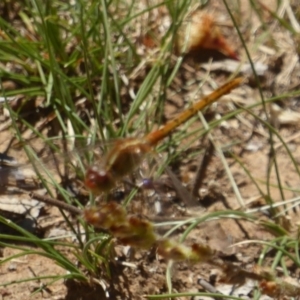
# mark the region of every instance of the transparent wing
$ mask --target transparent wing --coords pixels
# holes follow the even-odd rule
[[[62,186],[78,199],[82,195],[87,196],[87,190],[84,189],[83,181],[85,172],[89,167],[100,164],[105,157],[105,152],[103,148],[110,148],[113,143],[103,146],[103,143],[85,147],[79,147],[74,150],[64,153],[61,147],[56,150],[43,148],[43,152],[33,151],[28,153],[31,158],[31,163],[19,164],[15,158],[2,153],[0,156],[0,175],[2,192],[7,191],[7,187],[15,186],[23,189],[30,190],[37,189],[49,185],[60,191]],[[195,200],[191,198],[190,194],[175,175],[167,167],[163,175],[158,174],[159,166],[163,165],[162,160],[151,152],[138,169],[118,183],[114,189],[107,195],[102,195],[98,201],[124,201],[129,204],[127,207],[130,212],[150,216],[156,215],[163,216],[177,216],[184,213],[184,207],[189,206]],[[87,197],[81,204],[87,204],[89,198]]]
[[[26,146],[26,151],[21,151],[24,149],[11,149],[10,154],[0,153],[0,185],[1,189],[5,189],[5,187],[16,186],[26,189],[37,187],[37,183],[42,180],[46,183],[58,184],[68,179],[74,178],[83,179],[84,173],[87,167],[103,157],[103,151],[100,143],[94,146],[80,147],[73,150],[60,150],[64,148],[57,145],[54,147],[48,147],[46,146],[41,149],[35,149],[27,145]],[[20,161],[16,159],[20,157]]]

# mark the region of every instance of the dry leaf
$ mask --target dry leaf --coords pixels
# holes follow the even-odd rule
[[[202,49],[209,49],[216,50],[229,57],[235,60],[239,60],[236,53],[228,43],[225,39],[215,21],[215,17],[212,15],[200,10],[196,10],[184,21],[181,27],[177,36],[176,44],[177,52],[180,53],[185,53],[185,54],[198,51]]]

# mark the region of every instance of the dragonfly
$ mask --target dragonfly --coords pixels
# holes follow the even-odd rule
[[[123,138],[113,141],[106,155],[97,160],[98,162],[90,165],[86,170],[84,177],[84,185],[95,194],[108,193],[117,186],[118,182],[122,181],[127,176],[135,171],[141,164],[147,155],[152,152],[156,145],[166,137],[179,126],[195,115],[199,111],[216,101],[222,96],[228,93],[243,82],[243,78],[236,78],[223,85],[207,96],[201,99],[175,117],[160,128],[151,132],[140,138],[134,137]],[[18,182],[18,186],[26,186],[25,180],[21,171],[31,169],[28,165],[23,166],[17,163],[13,158],[0,153],[0,172],[1,176],[0,183],[0,187],[4,188],[13,177]],[[75,150],[76,156],[80,150]],[[50,163],[46,163],[47,168]],[[39,171],[44,172],[37,168]]]
[[[128,182],[125,177],[134,173],[141,165],[147,155],[153,152],[155,148],[163,139],[169,135],[179,126],[195,115],[199,111],[216,101],[222,96],[229,93],[233,89],[240,85],[245,80],[242,78],[236,78],[223,85],[207,96],[201,99],[175,117],[160,128],[151,132],[140,138],[134,137],[123,138],[111,142],[111,146],[104,156],[99,153],[99,149],[93,149],[94,153],[98,159],[96,163],[90,164],[84,164],[86,169],[78,182],[80,191],[82,180],[86,187],[96,195],[100,194],[104,196],[110,194],[108,199],[115,199],[115,195],[111,194],[112,190],[117,191],[115,188],[119,187],[119,183],[124,182],[123,189],[125,194],[129,192],[128,187],[132,190],[132,183]],[[23,191],[30,191],[36,200],[68,210],[76,214],[82,213],[82,210],[74,206],[63,207],[64,202],[42,196],[33,191],[41,188],[36,179],[32,179],[27,180],[27,173],[25,176],[23,171],[31,171],[30,165],[21,165],[12,157],[0,153],[0,193],[7,194],[6,186],[12,186],[13,193],[15,186]],[[161,205],[161,197],[165,197],[166,193],[161,193],[162,189],[170,191],[170,195],[177,194],[181,200],[183,197],[187,203],[187,195],[181,197],[181,192],[174,187],[179,185],[171,175],[167,171],[167,177],[171,180],[170,185],[171,189],[162,184],[161,179],[159,181],[159,188],[157,191],[157,186],[147,193],[147,203],[153,201],[157,202]],[[44,167],[35,166],[35,170],[29,173],[29,178],[35,178],[34,174],[36,170],[43,175],[48,175],[43,172],[44,168],[51,171],[53,162],[45,160],[40,164]],[[163,202],[165,205],[163,212],[168,208],[172,209],[172,204],[167,198]],[[85,151],[80,149],[75,151],[73,159],[77,161],[78,156],[81,157],[80,151]],[[75,184],[75,194],[71,187],[68,188],[76,198],[78,193],[76,183]],[[72,154],[68,152],[68,159],[72,160]],[[137,210],[138,204],[135,202],[133,210]],[[143,185],[140,191],[144,194]],[[150,186],[156,184],[150,181]],[[142,204],[140,209],[144,209],[144,204]],[[155,211],[155,215],[160,214]],[[89,151],[92,150],[88,145]]]
[[[229,93],[233,89],[240,85],[245,80],[241,77],[234,79],[223,85],[207,96],[202,98],[191,106],[172,119],[159,129],[151,132],[140,138],[130,137],[117,140],[113,145],[99,165],[93,165],[87,169],[84,180],[86,187],[95,193],[106,193],[113,189],[119,181],[134,171],[140,166],[146,155],[153,151],[154,147],[178,127],[204,108],[218,100],[222,96]]]

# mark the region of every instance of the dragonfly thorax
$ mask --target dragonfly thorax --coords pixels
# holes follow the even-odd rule
[[[141,163],[144,159],[146,154],[151,151],[151,147],[147,141],[143,139],[133,138],[126,138],[115,142],[114,146],[106,157],[106,166],[108,171],[109,169],[116,181],[121,179],[135,170]]]

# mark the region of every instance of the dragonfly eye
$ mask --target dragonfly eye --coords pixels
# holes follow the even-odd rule
[[[85,177],[85,183],[86,187],[90,189],[92,192],[96,193],[107,192],[113,188],[115,184],[115,182],[113,178],[111,173],[106,171],[102,169],[102,170],[95,167],[92,167],[87,170]]]

